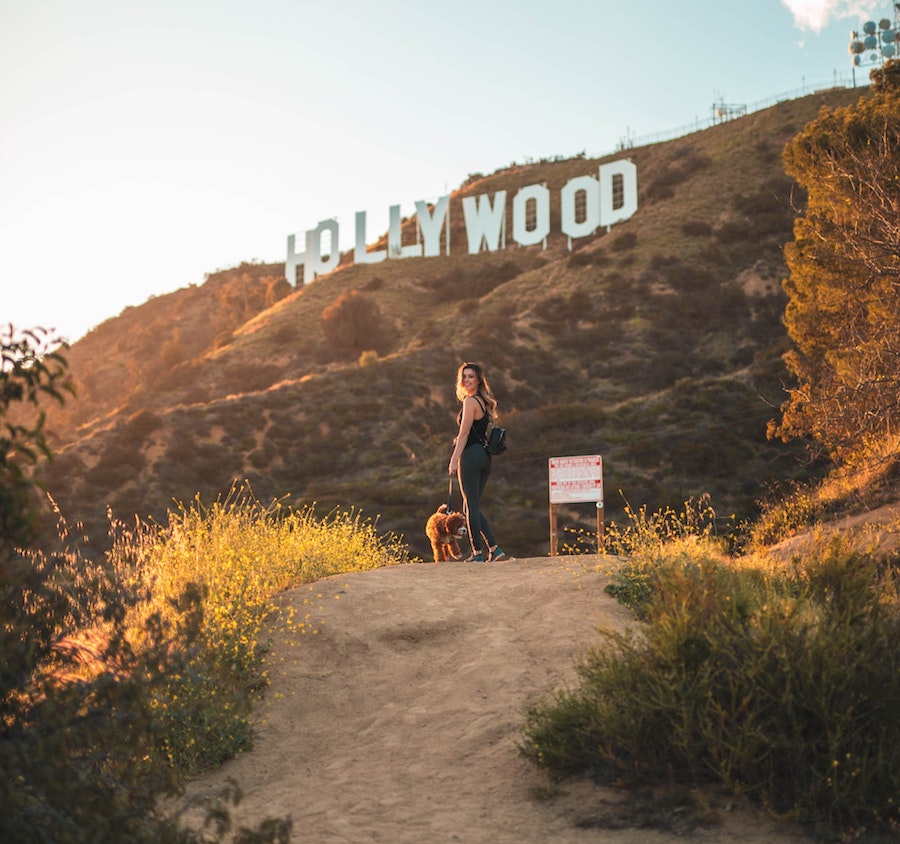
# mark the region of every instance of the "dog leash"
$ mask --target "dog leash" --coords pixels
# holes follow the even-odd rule
[[[452,502],[453,480],[453,476],[450,476],[449,480],[448,495],[447,508],[447,512],[453,512]]]

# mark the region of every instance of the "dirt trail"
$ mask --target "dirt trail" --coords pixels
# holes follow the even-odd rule
[[[516,742],[524,708],[543,694],[575,679],[573,656],[587,646],[602,644],[597,627],[622,629],[632,616],[602,591],[608,579],[602,558],[586,556],[516,560],[495,564],[413,564],[330,578],[280,596],[283,606],[293,607],[306,632],[280,636],[273,645],[269,669],[271,687],[259,711],[254,748],[191,785],[191,794],[211,794],[233,776],[246,794],[237,818],[242,824],[291,815],[295,841],[328,844],[347,842],[510,844],[605,842],[612,844],[669,844],[686,841],[780,844],[801,840],[796,833],[722,795],[711,808],[714,825],[685,834],[641,828],[603,828],[598,821],[615,826],[626,794],[582,781],[567,782],[547,799],[549,780],[517,754]]]

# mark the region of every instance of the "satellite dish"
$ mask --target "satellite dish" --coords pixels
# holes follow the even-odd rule
[[[873,50],[877,48],[878,44],[878,38],[874,35],[867,35],[864,41],[864,45],[865,49],[869,50]]]
[[[879,22],[879,28],[883,30],[889,29],[892,23],[887,19],[881,19]]]
[[[886,44],[881,48],[882,55],[886,58],[892,58],[895,53],[895,46],[892,44]]]
[[[864,46],[862,42],[858,40],[852,40],[848,46],[848,49],[851,55],[857,55],[861,54],[864,50]]]
[[[853,55],[852,59],[852,63],[856,66],[860,66],[861,62],[860,57],[857,53],[857,55]]]
[[[892,43],[895,41],[896,37],[895,31],[892,29],[887,29],[882,33],[881,38],[884,43]]]
[[[876,24],[872,21],[866,21],[863,26],[863,32],[868,35],[874,34],[876,30]]]

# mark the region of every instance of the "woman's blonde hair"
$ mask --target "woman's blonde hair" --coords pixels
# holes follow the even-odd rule
[[[482,366],[478,363],[464,362],[459,366],[456,383],[456,396],[462,402],[468,395],[463,385],[462,378],[465,369],[471,369],[476,375],[478,382],[477,395],[484,401],[489,418],[492,424],[496,424],[499,417],[497,410],[497,402],[488,383]]]

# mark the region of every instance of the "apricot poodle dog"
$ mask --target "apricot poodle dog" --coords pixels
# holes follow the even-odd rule
[[[435,562],[439,562],[459,559],[461,552],[458,540],[465,538],[468,534],[465,515],[458,512],[448,511],[447,504],[442,504],[435,513],[430,516],[426,524],[425,532],[430,540]]]

